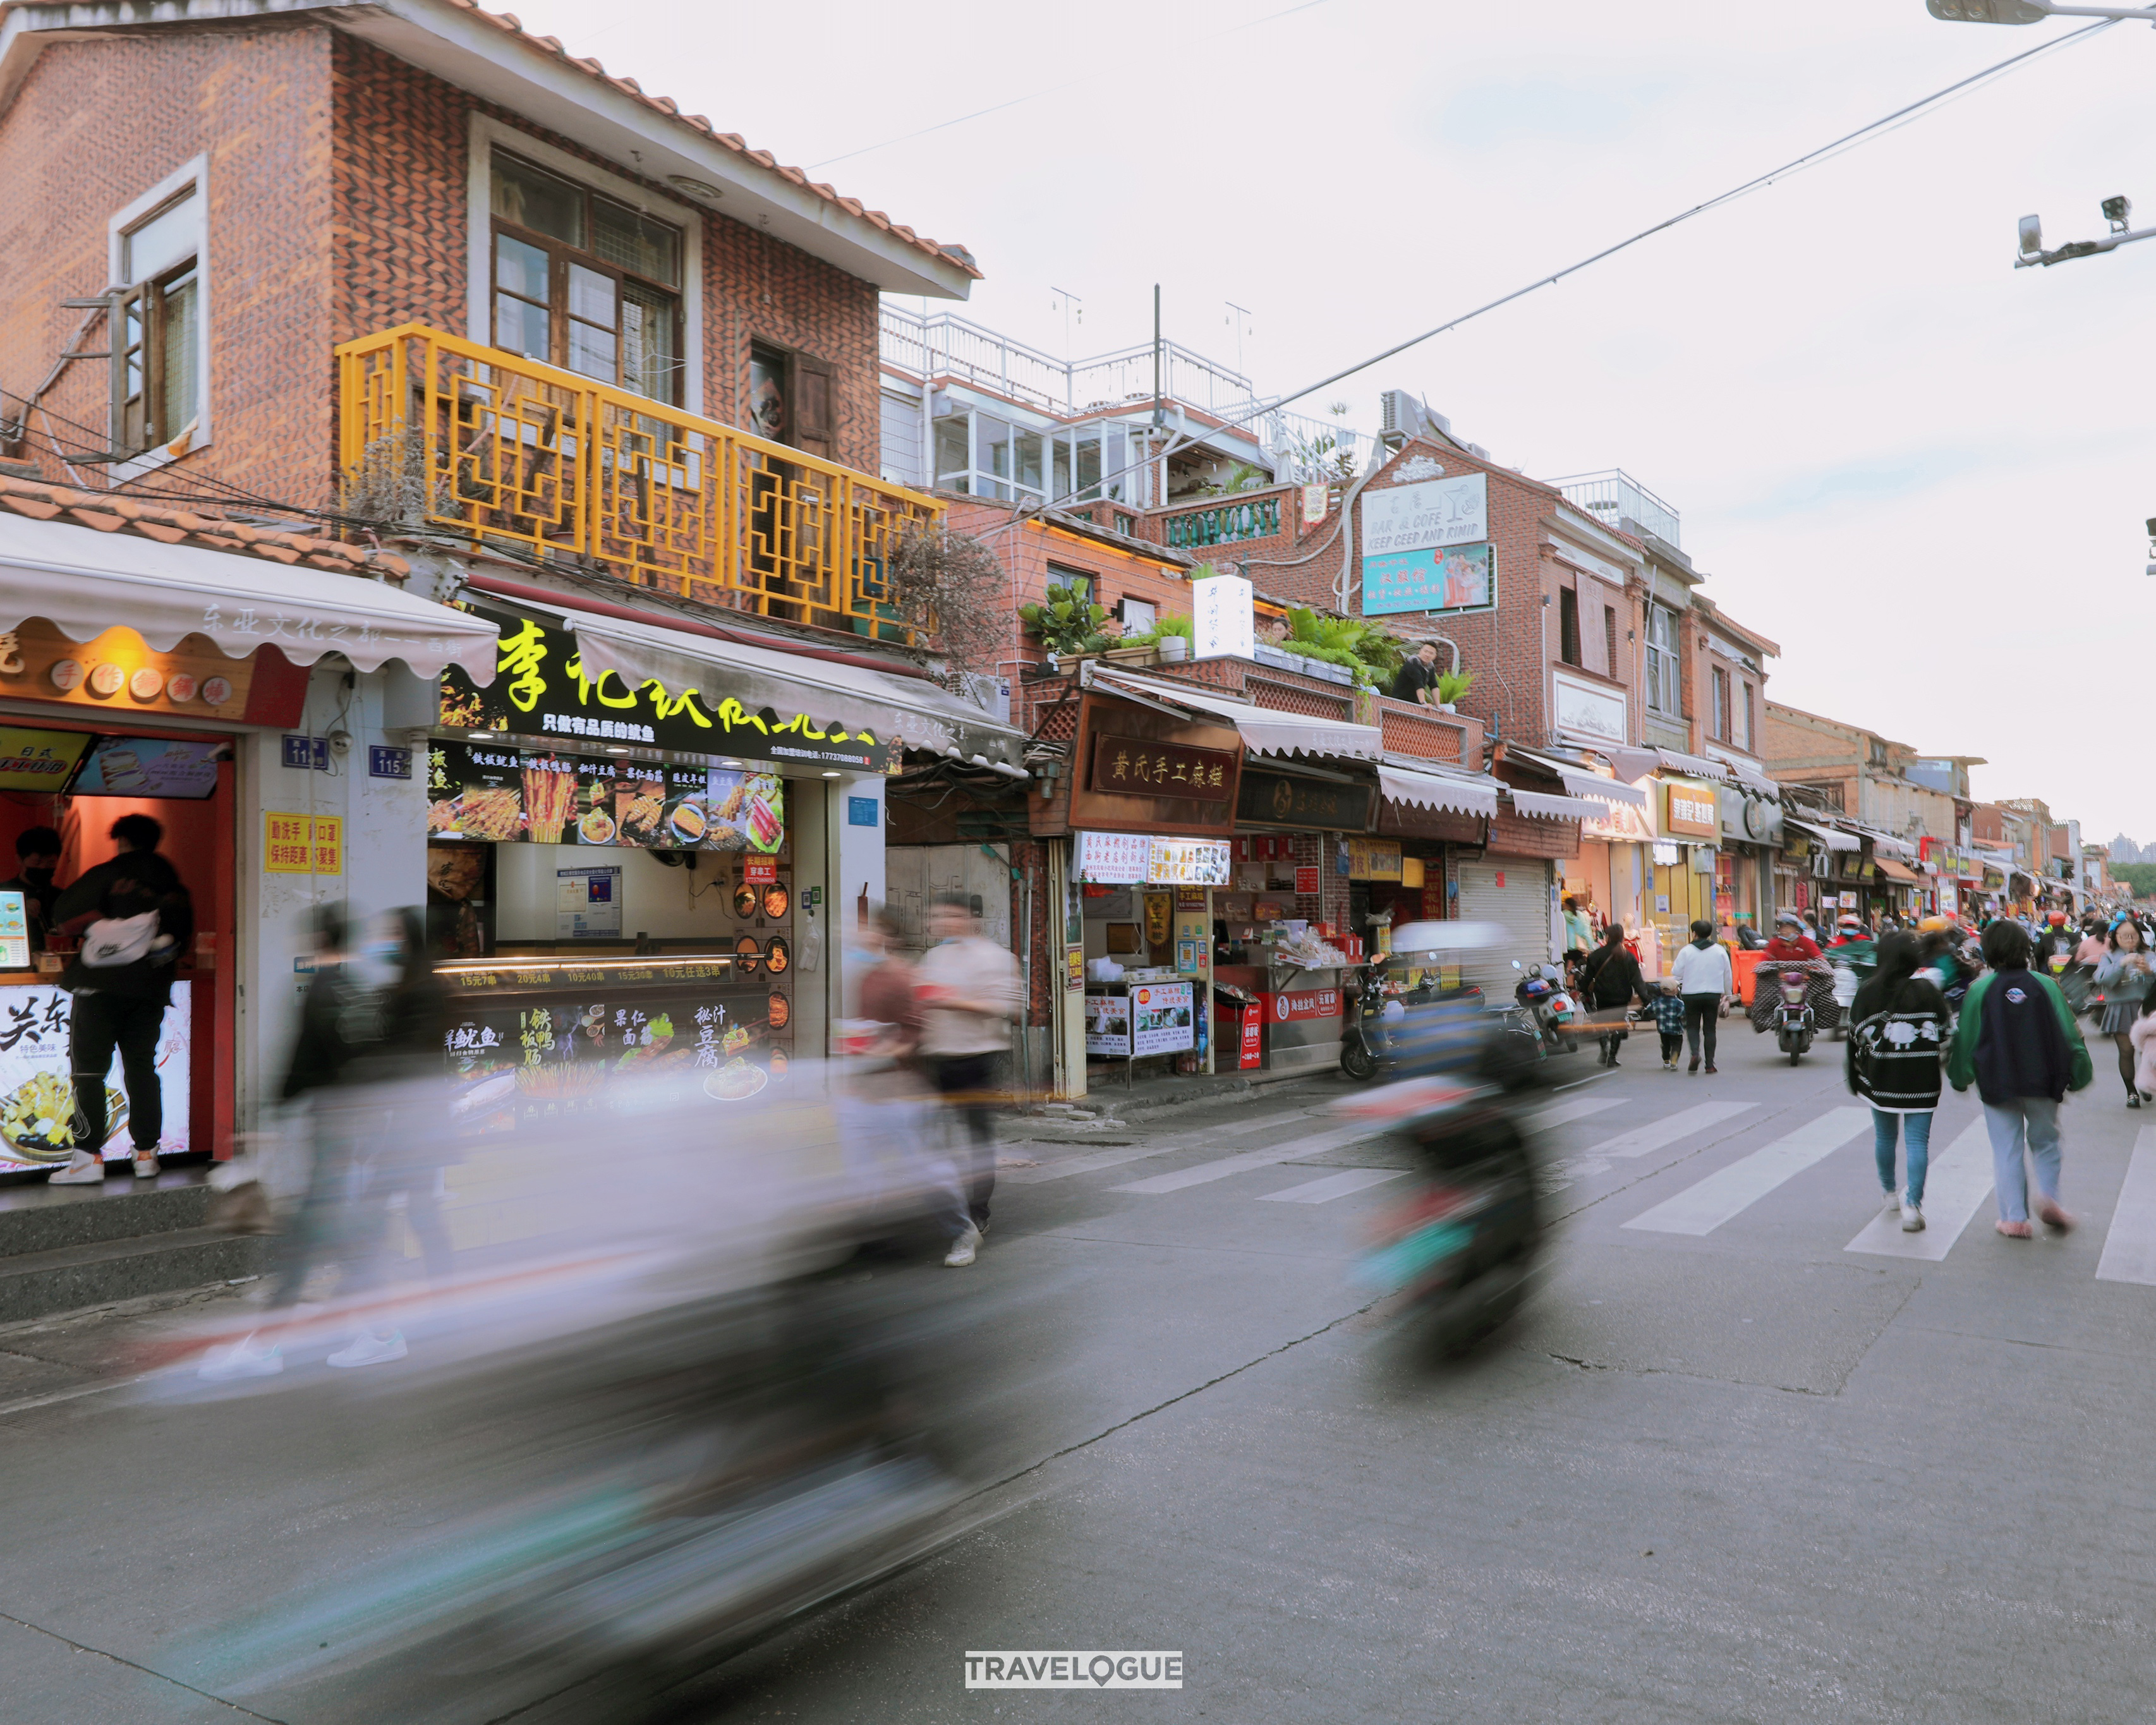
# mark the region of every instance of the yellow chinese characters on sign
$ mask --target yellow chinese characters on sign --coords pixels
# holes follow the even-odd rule
[[[264,812],[264,872],[319,875],[342,875],[342,818]]]

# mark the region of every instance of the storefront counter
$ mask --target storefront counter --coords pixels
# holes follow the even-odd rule
[[[1337,1062],[1344,1028],[1344,972],[1339,968],[1306,969],[1290,965],[1221,965],[1214,972],[1215,983],[1239,988],[1259,997],[1263,1023],[1263,1066],[1271,1071],[1318,1070]]]
[[[55,977],[33,971],[0,972],[0,1173],[18,1173],[64,1164],[72,1154],[73,1098],[69,1047],[73,997],[58,987]],[[160,1156],[177,1157],[208,1146],[196,1142],[193,1115],[197,993],[192,972],[182,970],[175,979],[156,1051],[162,1104],[163,1128],[159,1144]],[[125,1160],[132,1153],[127,1123],[130,1109],[116,1054],[107,1076],[108,1136],[103,1150],[105,1161]],[[206,1005],[211,991],[206,986],[198,992]]]
[[[704,1092],[718,1104],[748,1100],[788,1077],[793,1048],[788,977],[772,973],[769,959],[709,952],[667,957],[506,957],[451,963],[437,969],[448,993],[444,1051],[453,1091],[452,1116],[463,1134],[514,1131],[519,1124],[606,1111],[623,1086],[646,1076],[700,1075]]]

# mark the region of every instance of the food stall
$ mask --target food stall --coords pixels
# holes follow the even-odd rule
[[[39,726],[0,726],[0,852],[13,860],[15,836],[33,826],[51,826],[61,834],[60,886],[116,853],[108,829],[122,814],[151,814],[166,829],[163,850],[178,869],[196,904],[196,941],[178,958],[156,1051],[163,1119],[157,1153],[167,1159],[210,1152],[218,1138],[220,1106],[228,1131],[230,1090],[214,1077],[221,1011],[229,1026],[229,986],[220,991],[215,966],[218,936],[227,926],[233,876],[231,745],[225,737],[162,736],[134,726],[121,732]],[[74,1148],[69,1034],[73,999],[57,982],[74,942],[45,931],[34,907],[13,891],[0,893],[0,1174],[33,1173],[68,1162]],[[116,1054],[106,1078],[107,1136],[101,1152],[109,1163],[131,1155],[130,1106]]]
[[[1204,1004],[1214,983],[1212,893],[1229,879],[1229,845],[1225,840],[1158,837],[1146,834],[1081,832],[1073,840],[1083,931],[1085,1042],[1088,1061],[1122,1061],[1126,1086],[1132,1081],[1138,1061],[1166,1056],[1171,1069],[1212,1070],[1213,1037]]]

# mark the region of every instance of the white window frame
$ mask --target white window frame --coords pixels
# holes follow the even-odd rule
[[[467,337],[480,346],[492,347],[492,228],[491,162],[497,146],[677,228],[681,231],[682,382],[680,410],[708,418],[705,403],[705,303],[702,256],[703,211],[654,193],[637,182],[562,150],[476,110],[469,116],[467,191]]]
[[[192,191],[197,223],[197,394],[195,418],[175,438],[106,470],[115,485],[167,465],[211,442],[213,280],[208,241],[208,157],[205,152],[191,159],[108,218],[108,291],[117,292],[136,285],[126,271],[126,240],[132,231],[183,193]],[[120,331],[108,329],[110,341],[120,340]],[[108,439],[116,434],[118,427],[108,429]]]
[[[1645,622],[1648,695],[1659,690],[1668,696],[1668,705],[1646,700],[1647,711],[1659,716],[1673,719],[1681,717],[1681,700],[1678,674],[1680,667],[1676,613],[1671,608],[1650,601]],[[1670,645],[1662,647],[1656,639],[1655,625],[1657,617],[1668,619]]]

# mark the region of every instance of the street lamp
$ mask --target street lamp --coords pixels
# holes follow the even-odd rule
[[[2049,17],[2082,17],[2118,21],[2143,20],[2156,23],[2156,7],[2138,8],[2056,4],[2051,0],[1926,0],[1929,14],[1941,21],[2025,26]]]
[[[2032,214],[2020,218],[2018,225],[2019,254],[2014,267],[2050,266],[2059,262],[2111,251],[2122,244],[2156,236],[2156,227],[2135,230],[2130,225],[2131,200],[2123,195],[2103,199],[2099,208],[2111,228],[2107,235],[2100,240],[2072,242],[2050,251],[2043,249],[2041,218]],[[1971,0],[1930,0],[1934,5],[1969,4]]]

